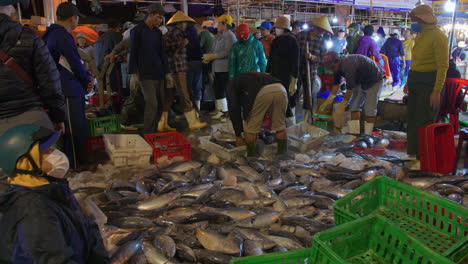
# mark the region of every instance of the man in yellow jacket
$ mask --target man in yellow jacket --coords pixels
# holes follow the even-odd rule
[[[412,53],[412,65],[408,77],[408,81],[403,91],[408,94],[408,148],[407,152],[410,157],[414,156],[419,160],[418,129],[434,122],[440,106],[441,91],[445,82],[446,74],[449,64],[448,38],[437,26],[437,20],[431,7],[427,5],[419,5],[410,12],[410,17],[413,22],[411,27],[413,31],[418,33]]]

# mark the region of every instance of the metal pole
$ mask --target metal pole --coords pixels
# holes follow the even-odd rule
[[[237,0],[237,27],[240,23],[240,0]]]
[[[188,14],[188,4],[187,0],[181,0],[181,4],[182,12],[185,12],[183,13]]]
[[[453,39],[455,32],[455,26],[456,14],[458,7],[458,0],[454,0],[455,5],[454,10],[452,14],[452,28],[449,41],[449,57],[450,57],[453,44]]]
[[[18,18],[20,23],[23,24],[22,21],[22,14],[21,10],[20,3],[17,4],[17,8]]]
[[[408,14],[406,11],[405,16],[405,27],[408,28]]]

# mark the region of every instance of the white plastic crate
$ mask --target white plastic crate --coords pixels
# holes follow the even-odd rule
[[[246,153],[246,147],[244,146],[238,147],[231,149],[227,149],[215,143],[210,141],[211,136],[210,136],[199,137],[200,141],[200,148],[201,148],[225,160],[232,161],[236,160],[237,157]]]
[[[292,126],[286,129],[288,137],[288,145],[297,149],[303,153],[308,151],[312,148],[316,146],[321,144],[329,134],[329,131],[310,125],[305,125],[305,127],[302,122]],[[306,141],[300,138],[300,135],[302,131],[309,133],[312,137],[310,140]]]
[[[152,149],[150,145],[139,135],[124,134],[104,134],[103,137],[105,145],[106,151],[110,157],[114,165],[118,167],[124,166],[135,165],[142,165],[149,164],[152,153]]]

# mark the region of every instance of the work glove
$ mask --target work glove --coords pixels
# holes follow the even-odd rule
[[[385,63],[383,59],[380,59],[379,62],[380,66],[383,67],[385,66]]]
[[[217,58],[217,54],[215,53],[207,53],[202,56],[202,59],[204,64],[208,64],[209,63]]]
[[[326,100],[321,105],[319,109],[322,112],[326,112],[331,106],[336,96],[336,94],[330,94]]]
[[[166,83],[166,87],[169,88],[173,88],[174,86],[174,81],[171,74],[167,74],[165,75]]]
[[[295,94],[297,90],[297,78],[291,76],[290,78],[290,82],[288,92],[289,90],[289,96],[291,96]]]
[[[344,125],[344,113],[348,102],[347,100],[343,100],[339,105],[334,112],[332,116],[335,127],[340,128],[342,128]]]

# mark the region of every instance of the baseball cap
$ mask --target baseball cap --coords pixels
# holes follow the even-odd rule
[[[237,29],[236,31],[236,35],[238,39],[248,39],[250,35],[250,29],[248,25],[246,24],[240,24]]]
[[[256,28],[259,29],[272,29],[272,25],[271,22],[267,21],[263,21],[265,22],[262,22],[260,26]]]
[[[77,6],[70,2],[64,2],[60,4],[59,4],[57,8],[56,13],[57,17],[62,18],[68,18],[74,16],[85,17],[84,15],[80,13],[77,7]]]
[[[147,11],[148,14],[155,13],[162,15],[166,14],[166,12],[161,4],[152,4],[148,6]]]

